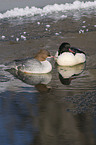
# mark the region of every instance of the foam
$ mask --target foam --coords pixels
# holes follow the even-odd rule
[[[44,6],[46,7],[40,8],[34,7],[34,6],[30,8],[28,6],[24,8],[13,8],[15,9],[8,10],[4,13],[0,13],[0,19],[8,18],[21,17],[25,16],[27,17],[31,17],[37,15],[43,16],[49,14],[51,14],[55,12],[56,13],[60,12],[64,12],[74,10],[86,9],[90,9],[91,8],[96,9],[96,1],[92,2],[88,1],[84,2],[76,1],[72,3],[59,4],[49,5]],[[63,17],[65,16],[66,19],[66,16],[67,15],[63,15]]]

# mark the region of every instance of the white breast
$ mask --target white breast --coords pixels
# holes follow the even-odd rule
[[[47,73],[51,71],[52,70],[52,66],[50,62],[46,60],[41,62],[42,64],[42,73]]]
[[[55,61],[56,59],[57,64],[63,66],[71,66],[85,62],[85,55],[82,53],[78,53],[75,55],[69,52],[65,52],[63,53],[57,57],[57,52],[55,56],[56,56]]]
[[[81,53],[77,53],[75,56],[75,58],[77,62],[77,64],[82,63],[84,63],[86,60],[85,54]]]

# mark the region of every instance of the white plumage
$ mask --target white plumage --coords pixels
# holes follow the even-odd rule
[[[79,49],[72,47],[71,47],[69,43],[62,43],[60,46],[58,51],[56,52],[55,57],[55,61],[56,61],[58,65],[63,66],[73,66],[78,64],[83,63],[86,61],[86,57],[84,52]]]
[[[7,67],[12,68],[13,68],[22,72],[27,73],[35,73],[37,74],[48,73],[52,70],[52,66],[50,62],[46,60],[50,55],[49,51],[45,50],[46,49],[41,49],[35,56],[34,58],[29,58],[21,60],[15,60],[12,62],[7,64]]]
[[[76,53],[75,55],[70,52],[65,52],[61,54],[58,56],[57,57],[58,51],[55,56],[55,59],[58,65],[63,66],[71,66],[76,65],[82,63],[84,63],[86,60],[85,55],[82,53]]]

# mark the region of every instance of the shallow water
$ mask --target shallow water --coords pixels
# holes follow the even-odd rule
[[[5,19],[0,19],[0,84],[0,145],[34,145],[39,144],[43,145],[49,144],[56,145],[78,145],[96,145],[96,53],[96,16],[95,9],[87,9],[72,11],[62,12],[54,13],[42,16],[26,17],[11,18]],[[16,59],[20,59],[28,57],[32,57],[40,48],[47,48],[54,56],[60,45],[63,41],[68,42],[73,46],[80,48],[86,53],[86,63],[82,64],[72,67],[61,67],[56,65],[53,59],[49,61],[52,63],[53,68],[51,73],[42,75],[34,75],[22,74],[21,72],[17,72],[13,70],[5,70],[5,66],[4,64]],[[64,17],[66,13],[67,17]]]
[[[85,145],[95,145],[96,143],[96,84],[96,68],[87,68],[86,64],[82,64],[72,67],[60,67],[55,65],[53,60],[51,60],[53,64],[53,71],[48,74],[38,75],[26,74],[19,72],[14,71],[16,70],[5,70],[5,66],[3,65],[0,66],[0,109],[0,142],[4,145],[9,145],[14,144],[18,145],[35,144],[53,144],[51,145],[59,144],[63,144],[68,145],[72,144]]]

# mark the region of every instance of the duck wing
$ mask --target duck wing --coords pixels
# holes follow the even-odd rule
[[[79,49],[74,47],[70,47],[69,50],[71,52],[75,55],[77,53],[81,53],[86,54],[81,50]]]

